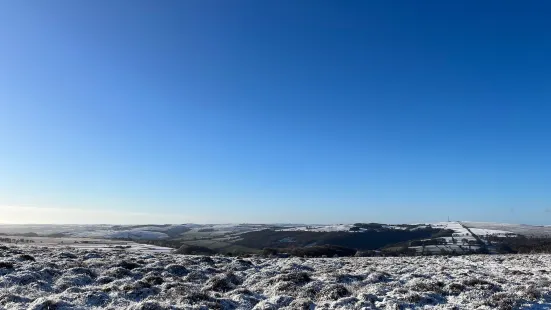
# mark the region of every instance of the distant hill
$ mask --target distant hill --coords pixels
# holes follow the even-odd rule
[[[46,237],[64,239],[71,243],[79,243],[79,238],[111,239],[137,242],[150,245],[178,249],[180,253],[209,255],[217,253],[229,255],[274,253],[311,256],[322,255],[347,255],[359,251],[366,255],[382,252],[401,255],[414,253],[418,255],[451,254],[522,252],[543,252],[550,248],[551,227],[513,224],[469,222],[444,222],[428,224],[389,224],[367,223],[320,225],[288,224],[204,224],[150,225],[0,225],[0,234],[6,234],[6,238],[12,240]],[[531,237],[530,243],[521,237]]]
[[[424,238],[428,238],[441,231],[441,229],[427,228],[412,230],[402,230],[378,227],[378,229],[368,230],[359,232],[353,231],[320,232],[302,231],[279,231],[266,229],[261,231],[248,232],[240,235],[240,239],[234,243],[252,248],[279,247],[302,247],[318,245],[333,245],[362,250],[374,250],[385,246],[391,244],[412,240]]]

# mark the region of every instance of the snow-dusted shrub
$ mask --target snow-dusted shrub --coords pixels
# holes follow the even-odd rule
[[[212,301],[213,299],[207,293],[198,291],[196,290],[191,289],[189,290],[183,291],[179,294],[178,294],[181,301],[188,304],[201,304],[208,301]]]
[[[160,285],[165,281],[159,276],[151,275],[147,275],[141,280],[151,285]]]
[[[277,295],[284,294],[293,296],[297,296],[298,293],[304,291],[302,287],[312,281],[310,275],[306,272],[290,272],[292,273],[281,274],[272,278],[269,278],[268,281],[262,281],[269,285],[268,287],[270,291]],[[314,297],[317,291],[308,296],[306,297]]]
[[[18,256],[18,259],[22,261],[35,261],[35,258],[32,256],[27,254],[23,254]]]
[[[497,285],[486,280],[478,278],[471,278],[464,281],[463,282],[464,285],[468,287],[473,287],[477,289],[484,290],[499,291],[500,287]]]
[[[446,285],[443,290],[446,294],[451,295],[458,295],[463,292],[466,288],[464,284],[453,282]]]
[[[238,285],[242,283],[241,279],[231,272],[228,272],[223,274],[217,275],[208,280],[203,290],[211,290],[219,292],[224,292],[229,291],[233,289]]]
[[[120,267],[125,269],[132,270],[141,267],[141,265],[137,263],[128,261],[123,261],[119,263],[115,266]]]
[[[317,300],[323,301],[330,300],[337,300],[343,297],[351,296],[349,291],[346,287],[340,284],[331,284],[333,285],[328,285],[322,288],[322,289],[317,295]]]
[[[361,281],[364,279],[364,276],[360,275],[346,274],[340,274],[336,275],[336,282],[343,283],[351,283]]]
[[[442,293],[443,291],[444,283],[439,281],[435,281],[422,279],[416,279],[409,281],[407,284],[408,289],[409,289],[416,292],[429,292]]]
[[[75,307],[71,304],[67,302],[60,299],[54,298],[48,298],[43,297],[39,298],[34,301],[29,305],[28,310],[73,310]]]
[[[68,252],[62,252],[58,254],[58,257],[61,258],[76,259],[78,256],[72,253]]]
[[[359,293],[357,296],[359,300],[369,302],[367,303],[373,304],[376,302],[381,300],[382,299],[373,294],[365,293]]]
[[[184,280],[187,282],[202,282],[207,280],[208,278],[208,277],[205,273],[195,270],[197,271],[192,271],[186,276]]]
[[[253,267],[254,266],[253,263],[247,260],[240,259],[236,259],[236,260],[231,262],[228,266],[228,270],[233,271],[243,271]]]
[[[49,281],[51,281],[53,278],[58,276],[62,274],[62,273],[60,270],[48,267],[45,267],[38,271],[42,279]]]
[[[4,283],[13,285],[24,286],[38,281],[41,277],[41,276],[38,272],[23,270],[25,271],[18,271],[20,272],[10,274],[3,277]]]
[[[313,281],[308,283],[303,286],[298,290],[294,291],[291,295],[293,295],[299,298],[308,299],[315,299],[318,294],[322,289],[325,286],[323,282],[319,281]]]
[[[26,303],[30,301],[30,299],[19,295],[13,294],[7,292],[3,292],[1,293],[0,294],[0,305],[5,305],[11,303]]]
[[[89,306],[97,307],[101,307],[108,303],[110,298],[109,295],[103,292],[86,292],[88,293],[81,294],[85,304]]]
[[[243,307],[248,308],[246,309],[251,309],[261,301],[265,297],[260,294],[255,293],[246,288],[237,288],[227,295],[230,299],[236,302]]]
[[[411,292],[404,296],[402,299],[408,303],[413,304],[424,306],[425,305],[433,305],[443,301],[443,300],[442,296],[437,294],[432,293],[426,294],[428,293],[423,293]]]
[[[206,274],[211,275],[217,274],[221,272],[221,270],[211,267],[208,267],[208,268],[201,269],[202,272]]]
[[[102,255],[98,252],[91,252],[83,255],[83,260],[87,260],[92,259],[102,258]]]
[[[275,296],[271,297],[268,301],[272,304],[276,306],[278,308],[284,307],[289,305],[294,299],[293,297],[284,295],[278,295],[280,296]]]
[[[148,301],[143,301],[139,303],[133,305],[128,308],[128,310],[166,310],[171,309],[171,307],[167,305],[163,305],[156,301],[146,300]]]
[[[355,297],[346,297],[339,299],[332,303],[332,307],[338,309],[350,309],[354,308],[356,304],[359,300]]]
[[[137,301],[143,300],[152,295],[156,295],[160,293],[161,289],[150,284],[140,280],[132,283],[128,283],[122,286],[121,290],[122,290],[126,298]]]
[[[91,277],[87,275],[83,274],[77,274],[75,275],[65,275],[56,280],[55,285],[55,287],[59,290],[64,290],[70,287],[90,285],[93,281]]]
[[[384,273],[375,271],[375,272],[370,273],[366,278],[365,276],[365,282],[368,283],[377,283],[387,281],[389,277],[388,273]]]
[[[189,273],[188,269],[185,266],[177,264],[171,264],[167,266],[166,267],[165,269],[170,275],[179,277],[184,276]]]
[[[72,267],[74,268],[69,268],[66,272],[67,274],[74,275],[86,275],[92,278],[96,278],[96,273],[92,270],[88,268],[82,267]]]
[[[306,284],[312,280],[309,273],[305,272],[291,272],[293,273],[282,274],[274,278],[271,282],[288,282],[292,283],[296,285],[302,285]]]
[[[494,309],[505,310],[510,310],[515,309],[515,308],[518,303],[518,299],[513,295],[509,293],[502,292],[498,292],[498,293],[493,294],[490,299],[486,301],[486,305],[487,305]]]
[[[525,299],[531,301],[535,301],[542,297],[543,295],[543,290],[532,285],[526,288],[520,292],[520,296]]]
[[[114,281],[115,279],[114,277],[106,276],[100,276],[102,277],[98,277],[95,281],[95,283],[101,285],[110,283]]]
[[[297,263],[293,261],[288,262],[290,263],[285,264],[283,268],[281,268],[281,271],[284,272],[302,272],[300,271],[308,272],[312,272],[315,270],[312,267]]]
[[[156,275],[161,275],[164,270],[165,270],[164,266],[162,267],[155,266],[151,266],[147,265],[149,266],[145,266],[137,268],[131,271],[143,274],[149,274],[153,273]]]
[[[14,272],[15,268],[13,263],[12,262],[2,261],[0,263],[0,276],[1,276]]]
[[[278,307],[267,300],[263,300],[255,305],[253,308],[253,310],[277,310],[278,308]]]
[[[240,294],[236,294],[231,296],[231,299],[240,305],[244,308],[249,309],[251,309],[255,306],[261,301],[258,297],[251,295]]]
[[[287,307],[288,309],[307,310],[311,310],[315,309],[315,304],[309,299],[300,298],[293,300]]]
[[[200,256],[197,260],[197,262],[206,264],[211,265],[211,266],[215,264],[214,260],[211,257],[207,256]]]
[[[131,272],[128,269],[120,267],[115,267],[111,268],[102,273],[102,276],[111,277],[118,279],[120,279],[126,277],[131,276]]]
[[[74,286],[76,287],[70,287],[68,288],[64,291],[62,293],[65,297],[68,294],[80,294],[86,291],[81,287]]]

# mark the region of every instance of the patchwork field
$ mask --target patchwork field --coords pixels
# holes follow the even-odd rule
[[[7,309],[279,309],[401,309],[413,308],[434,309],[545,309],[551,308],[551,255],[490,255],[375,258],[324,258],[316,259],[294,258],[283,259],[188,256],[165,253],[146,253],[135,251],[122,251],[18,245],[3,245],[0,252],[0,308]]]

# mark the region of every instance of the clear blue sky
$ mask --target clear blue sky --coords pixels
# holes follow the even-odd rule
[[[547,1],[112,1],[53,1],[5,1],[0,4],[0,205],[12,212],[1,221],[77,222],[82,211],[82,222],[113,222],[122,219],[139,222],[297,222],[317,223],[434,221],[447,219],[551,224],[551,4]],[[64,209],[74,215],[63,219]]]

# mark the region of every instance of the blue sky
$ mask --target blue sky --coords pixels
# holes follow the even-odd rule
[[[543,1],[241,1],[11,1],[0,3],[0,207],[4,212],[3,222],[54,222],[58,223],[161,222],[295,222],[316,223],[437,221],[446,219],[541,224],[551,224],[551,35],[551,4]]]

